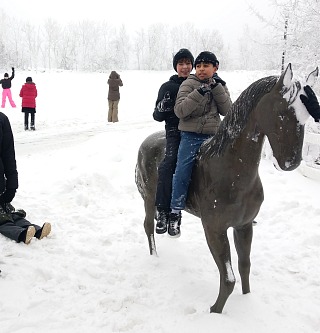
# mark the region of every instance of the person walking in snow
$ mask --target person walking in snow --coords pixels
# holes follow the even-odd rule
[[[0,80],[0,84],[1,84],[3,89],[2,94],[2,101],[1,108],[5,108],[6,100],[7,97],[9,101],[11,106],[11,107],[15,108],[16,106],[12,98],[11,89],[11,82],[15,75],[15,71],[13,66],[12,69],[12,73],[11,77],[9,77],[8,73],[4,73],[4,79],[2,79]]]
[[[109,88],[108,95],[108,102],[109,106],[108,117],[108,122],[118,122],[118,106],[120,99],[120,94],[119,87],[123,86],[123,83],[121,79],[119,74],[115,71],[111,71],[108,81]]]
[[[153,115],[154,120],[161,122],[165,120],[166,144],[165,155],[158,168],[158,180],[155,204],[157,208],[157,214],[156,233],[162,234],[167,232],[168,220],[170,212],[170,206],[172,187],[172,178],[175,170],[180,139],[180,132],[178,128],[179,119],[174,112],[174,106],[179,88],[183,81],[185,81],[193,69],[194,58],[191,52],[187,49],[183,48],[176,53],[173,58],[173,67],[177,74],[171,76],[169,80],[161,85],[158,94]]]
[[[18,176],[16,164],[14,144],[14,140],[10,123],[8,117],[0,111],[0,234],[1,234],[17,242],[22,242],[29,244],[33,236],[39,239],[47,236],[51,232],[51,227],[50,223],[44,223],[42,227],[31,223],[25,219],[26,215],[25,210],[15,210],[11,203],[15,196],[18,185]]]
[[[35,121],[36,105],[37,89],[35,83],[33,82],[31,77],[27,77],[26,79],[26,83],[22,86],[19,96],[22,97],[22,111],[24,114],[24,129],[28,131],[29,125],[29,113],[31,117],[30,128],[31,130],[35,130]]]

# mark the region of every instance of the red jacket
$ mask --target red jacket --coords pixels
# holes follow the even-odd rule
[[[37,91],[35,83],[31,82],[26,82],[22,87],[19,96],[22,97],[22,107],[36,108],[36,103]]]

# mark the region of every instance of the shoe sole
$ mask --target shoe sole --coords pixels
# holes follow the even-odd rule
[[[46,237],[50,234],[51,230],[51,224],[49,223],[44,223],[43,228],[42,226],[42,231],[40,236],[39,239],[40,240],[45,237]]]
[[[156,229],[156,233],[159,234],[163,234],[167,232],[167,229],[163,230],[164,229]]]
[[[175,235],[171,235],[168,233],[169,238],[179,238],[181,235],[181,231],[179,234]]]
[[[24,242],[25,244],[29,244],[34,236],[36,231],[34,227],[33,226],[29,226],[31,227],[28,227],[25,240]]]

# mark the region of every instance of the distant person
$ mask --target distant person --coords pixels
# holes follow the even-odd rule
[[[158,180],[155,204],[157,208],[157,216],[156,233],[162,234],[167,232],[168,221],[170,212],[170,206],[172,186],[172,178],[175,170],[180,139],[180,130],[178,129],[179,119],[174,112],[174,106],[179,88],[183,81],[185,81],[193,69],[194,58],[191,52],[187,49],[181,49],[173,56],[173,67],[177,74],[171,76],[169,80],[161,85],[155,105],[153,116],[155,120],[160,122],[165,121],[166,143],[165,155],[158,168]]]
[[[11,107],[15,108],[16,106],[13,100],[12,101],[11,86],[11,82],[15,75],[15,71],[13,66],[12,68],[12,74],[10,78],[9,77],[8,73],[4,73],[4,79],[0,80],[0,84],[1,84],[3,89],[2,96],[2,101],[1,108],[5,108],[6,100],[7,96],[10,103]]]
[[[32,238],[35,237],[41,239],[49,234],[51,230],[51,226],[50,223],[44,223],[42,227],[31,223],[25,219],[26,215],[25,211],[21,210],[16,210],[11,204],[11,202],[15,196],[18,185],[18,175],[16,165],[14,142],[11,126],[7,116],[0,111],[0,194],[0,233],[5,236],[17,242],[22,242],[29,244]]]
[[[27,130],[29,129],[29,113],[31,117],[30,128],[30,129],[34,131],[35,129],[35,121],[36,105],[37,89],[35,83],[33,82],[31,77],[27,77],[26,79],[26,83],[21,88],[19,96],[22,97],[22,111],[24,114],[24,129]]]
[[[29,113],[31,118],[30,123],[30,129],[33,131],[37,130],[36,129],[35,125],[36,103],[36,99],[38,95],[38,90],[37,92],[36,84],[32,81],[32,77],[28,76],[26,79],[26,83],[21,88],[19,96],[22,97],[22,107],[21,112],[25,113],[24,114],[24,128],[26,132],[29,128]]]
[[[115,71],[112,71],[109,77],[108,82],[109,87],[108,98],[109,109],[108,114],[108,122],[118,122],[118,105],[120,100],[120,96],[119,87],[123,86],[123,84],[119,74]]]

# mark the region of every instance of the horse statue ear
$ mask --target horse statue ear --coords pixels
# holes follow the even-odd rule
[[[319,70],[317,66],[316,69],[310,73],[307,77],[306,82],[309,86],[313,87],[317,80],[319,74]]]
[[[284,85],[286,87],[289,89],[290,89],[292,83],[293,75],[291,63],[290,62],[285,70],[284,70],[279,78],[278,82],[276,84],[278,87],[280,91]]]

